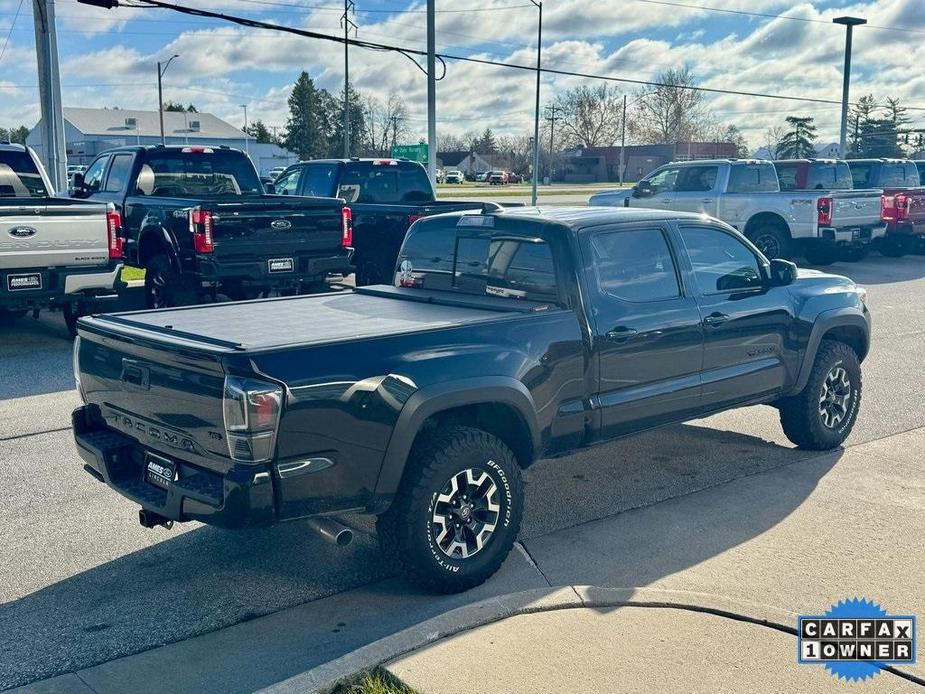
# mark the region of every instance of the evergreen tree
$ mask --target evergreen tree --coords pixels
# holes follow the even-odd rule
[[[478,139],[474,147],[477,152],[484,154],[489,154],[497,152],[497,146],[494,134],[490,128],[486,128],[482,135]]]
[[[368,149],[366,139],[367,128],[363,97],[350,85],[348,89],[348,100],[350,156],[357,156]],[[331,156],[342,157],[344,152],[343,123],[344,106],[342,93],[335,95],[330,95],[331,103],[329,103],[331,123],[332,128],[329,147]]]
[[[297,80],[288,101],[290,113],[287,123],[287,129],[284,141],[286,147],[297,154],[303,160],[325,157],[328,153],[328,129],[329,121],[326,109],[329,105],[331,96],[324,90],[318,90],[307,72],[303,71]]]
[[[266,126],[260,119],[249,124],[246,130],[247,134],[254,138],[257,143],[276,143],[276,141]]]
[[[787,116],[786,121],[788,130],[781,140],[777,148],[776,156],[783,159],[810,158],[816,156],[815,142],[816,130],[813,117],[805,117]]]
[[[181,103],[168,100],[169,101],[164,102],[163,110],[167,112],[184,112],[197,113],[198,111],[196,107],[192,104],[185,106]]]

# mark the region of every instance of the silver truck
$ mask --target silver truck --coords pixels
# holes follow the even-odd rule
[[[656,169],[634,186],[598,192],[589,199],[589,205],[641,207],[703,213],[726,222],[742,232],[769,258],[787,258],[801,253],[812,264],[825,265],[835,261],[846,250],[866,247],[885,233],[886,227],[881,217],[881,190],[836,190],[782,191],[773,162],[766,160],[702,160],[671,163]]]
[[[101,300],[116,298],[121,282],[122,255],[121,220],[113,205],[99,202],[74,200],[55,196],[46,172],[32,150],[21,145],[0,144],[0,324],[9,324],[29,312],[35,315],[43,308],[61,309],[71,334],[75,334],[77,318],[92,309]]]

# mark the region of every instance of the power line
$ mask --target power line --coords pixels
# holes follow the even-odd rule
[[[11,36],[23,4],[24,0],[20,0],[20,1],[3,45],[2,50],[0,50],[0,61],[1,63],[6,51],[9,44]]]

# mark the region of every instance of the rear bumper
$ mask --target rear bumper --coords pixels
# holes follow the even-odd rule
[[[887,225],[886,232],[889,235],[925,236],[925,221],[918,224],[911,222],[899,222],[901,223],[892,222]]]
[[[76,447],[87,472],[133,502],[167,519],[179,522],[194,520],[222,527],[234,528],[268,525],[275,521],[274,499],[272,475],[260,465],[236,465],[223,475],[191,465],[180,458],[169,457],[176,463],[178,477],[166,491],[145,481],[145,454],[147,449],[132,438],[98,422],[92,406],[82,406],[73,411],[72,423]]]
[[[842,228],[822,227],[819,230],[820,239],[840,245],[846,245],[850,246],[859,245],[866,245],[886,234],[887,227],[884,223],[878,225]]]
[[[110,262],[106,267],[95,266],[87,268],[29,268],[0,270],[0,306],[16,309],[27,309],[64,304],[76,301],[91,301],[95,299],[116,298],[119,290],[126,286],[119,277],[123,263]],[[14,280],[37,277],[40,287],[14,288]]]
[[[229,260],[207,255],[198,255],[196,262],[199,276],[203,282],[217,282],[234,281],[242,284],[265,287],[282,286],[302,283],[323,281],[327,276],[335,274],[348,274],[353,272],[351,252],[345,248],[342,253],[320,256],[281,255],[270,258],[249,259],[244,261]],[[292,260],[292,270],[271,271],[271,261],[285,261]]]

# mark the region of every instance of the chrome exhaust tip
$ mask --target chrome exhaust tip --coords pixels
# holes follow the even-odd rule
[[[324,539],[329,542],[342,547],[346,546],[352,542],[354,533],[351,529],[331,518],[326,517],[308,518],[308,525]]]

